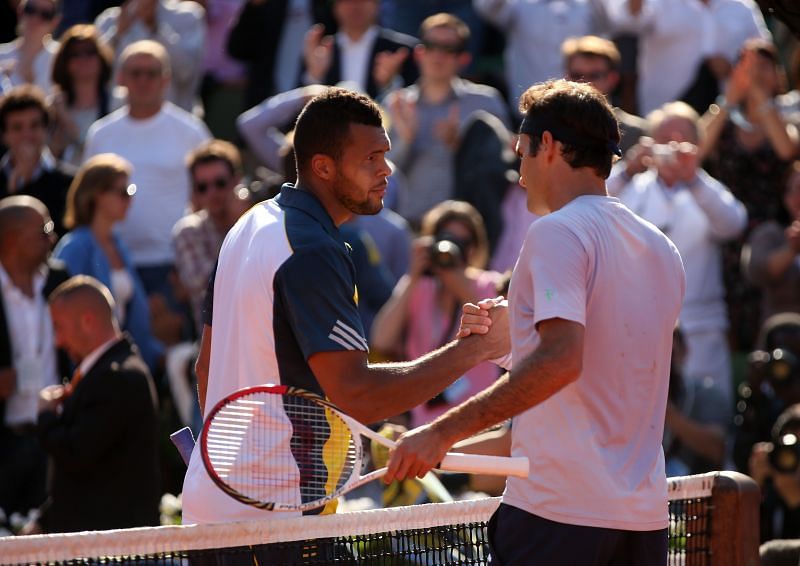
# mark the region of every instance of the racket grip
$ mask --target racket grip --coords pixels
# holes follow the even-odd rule
[[[191,430],[188,426],[183,428],[170,434],[170,439],[176,447],[186,465],[188,465],[195,444],[195,440]]]
[[[479,455],[450,452],[445,455],[438,467],[443,470],[476,474],[501,475],[521,477],[527,477],[529,473],[529,461],[527,457],[508,457]]]

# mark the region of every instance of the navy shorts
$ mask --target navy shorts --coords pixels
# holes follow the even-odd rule
[[[488,532],[493,566],[539,565],[614,566],[667,566],[667,529],[652,531],[630,531],[573,525],[551,521],[509,505],[501,504],[489,521]]]

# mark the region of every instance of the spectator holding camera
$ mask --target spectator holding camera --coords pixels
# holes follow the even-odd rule
[[[653,138],[644,138],[629,151],[625,162],[608,183],[609,192],[616,195],[635,213],[654,224],[675,243],[683,259],[687,282],[680,320],[687,347],[687,355],[683,369],[686,380],[702,379],[709,375],[723,392],[729,405],[733,398],[730,357],[726,333],[728,326],[720,252],[720,244],[739,235],[745,227],[747,218],[745,208],[726,187],[700,168],[697,144],[699,140],[697,113],[684,102],[673,102],[648,115]]]
[[[453,339],[459,326],[462,304],[495,296],[497,285],[502,276],[498,273],[485,270],[488,257],[488,243],[482,219],[475,208],[462,201],[445,201],[429,210],[423,218],[420,237],[413,242],[412,255],[408,273],[402,277],[396,286],[390,299],[378,313],[373,323],[370,343],[374,349],[405,360],[411,360],[443,345]],[[441,394],[411,411],[411,427],[429,422],[448,409],[490,385],[498,375],[497,365],[485,362],[470,370]]]
[[[773,427],[770,442],[760,442],[754,445],[748,462],[748,473],[758,484],[762,492],[761,519],[761,541],[777,538],[800,538],[800,473],[797,468],[800,461],[800,447],[797,442],[800,437],[800,404],[792,404],[780,414]]]
[[[775,220],[764,222],[753,231],[742,253],[742,267],[748,278],[763,291],[761,311],[762,320],[779,312],[793,312],[800,313],[800,162],[795,162],[793,171],[784,189],[783,204],[790,217],[788,227]]]

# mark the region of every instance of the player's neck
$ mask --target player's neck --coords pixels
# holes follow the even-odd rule
[[[557,210],[565,206],[572,201],[582,196],[608,196],[605,184],[605,180],[597,175],[594,171],[588,168],[581,168],[570,171],[559,179],[554,181],[553,187],[549,194],[548,204],[553,211]]]

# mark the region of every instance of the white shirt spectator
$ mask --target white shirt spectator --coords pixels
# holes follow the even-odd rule
[[[46,301],[42,293],[46,280],[46,274],[44,270],[34,277],[33,298],[29,297],[14,285],[4,268],[0,264],[0,296],[4,302],[13,359],[12,363],[16,373],[16,388],[6,401],[5,426],[16,426],[36,423],[38,414],[38,394],[43,387],[58,384],[58,378],[52,322]]]
[[[741,47],[747,39],[756,37],[771,38],[759,9],[752,0],[711,0],[707,3],[696,0],[644,0],[641,12],[635,17],[630,14],[627,0],[604,0],[611,25],[617,30],[635,32],[639,38],[638,67],[638,91],[639,113],[644,115],[668,102],[679,99],[691,84],[702,61],[711,56],[722,56],[734,64]]]
[[[95,21],[103,40],[115,47],[117,56],[130,44],[143,39],[149,39],[157,41],[163,45],[169,54],[171,70],[169,100],[184,110],[192,111],[201,79],[205,37],[205,10],[195,2],[184,2],[176,0],[158,0],[156,11],[157,28],[154,33],[138,19],[134,22],[121,38],[116,37],[117,23],[121,8],[113,7],[102,12]]]
[[[354,41],[343,32],[337,32],[335,38],[341,54],[341,76],[342,82],[357,86],[358,92],[366,92],[365,79],[372,73],[369,67],[373,46],[379,32],[378,26],[371,26],[358,41]]]
[[[25,80],[19,72],[18,65],[19,54],[21,39],[0,45],[0,93],[11,87],[26,84]],[[52,88],[51,73],[53,59],[59,47],[59,43],[51,39],[46,39],[43,47],[35,57],[33,63],[34,84],[42,89],[45,94],[49,94]]]
[[[686,271],[686,293],[680,316],[681,328],[687,344],[687,354],[684,369],[687,380],[711,376],[730,402],[733,398],[729,350],[725,337],[728,321],[722,272],[720,244],[739,235],[746,226],[747,214],[744,205],[733,196],[724,185],[700,169],[692,187],[682,184],[669,188],[660,181],[655,171],[651,170],[634,177],[619,193],[619,199],[638,215],[655,225],[673,241],[680,252]]]
[[[190,199],[190,179],[184,162],[186,154],[211,137],[206,127],[199,119],[166,101],[157,115],[147,119],[135,120],[130,117],[126,106],[99,120],[90,128],[85,147],[85,158],[101,153],[112,152],[125,158],[134,165],[130,181],[137,185],[137,193],[133,199],[125,221],[120,224],[119,233],[131,253],[134,264],[138,267],[168,264],[174,262],[174,249],[172,245],[172,228],[185,213]]]
[[[564,73],[561,45],[567,38],[602,33],[605,26],[602,11],[595,0],[473,0],[474,9],[484,18],[502,30],[506,38],[505,65],[511,108],[516,108],[519,97],[532,84],[551,79],[563,78]]]

